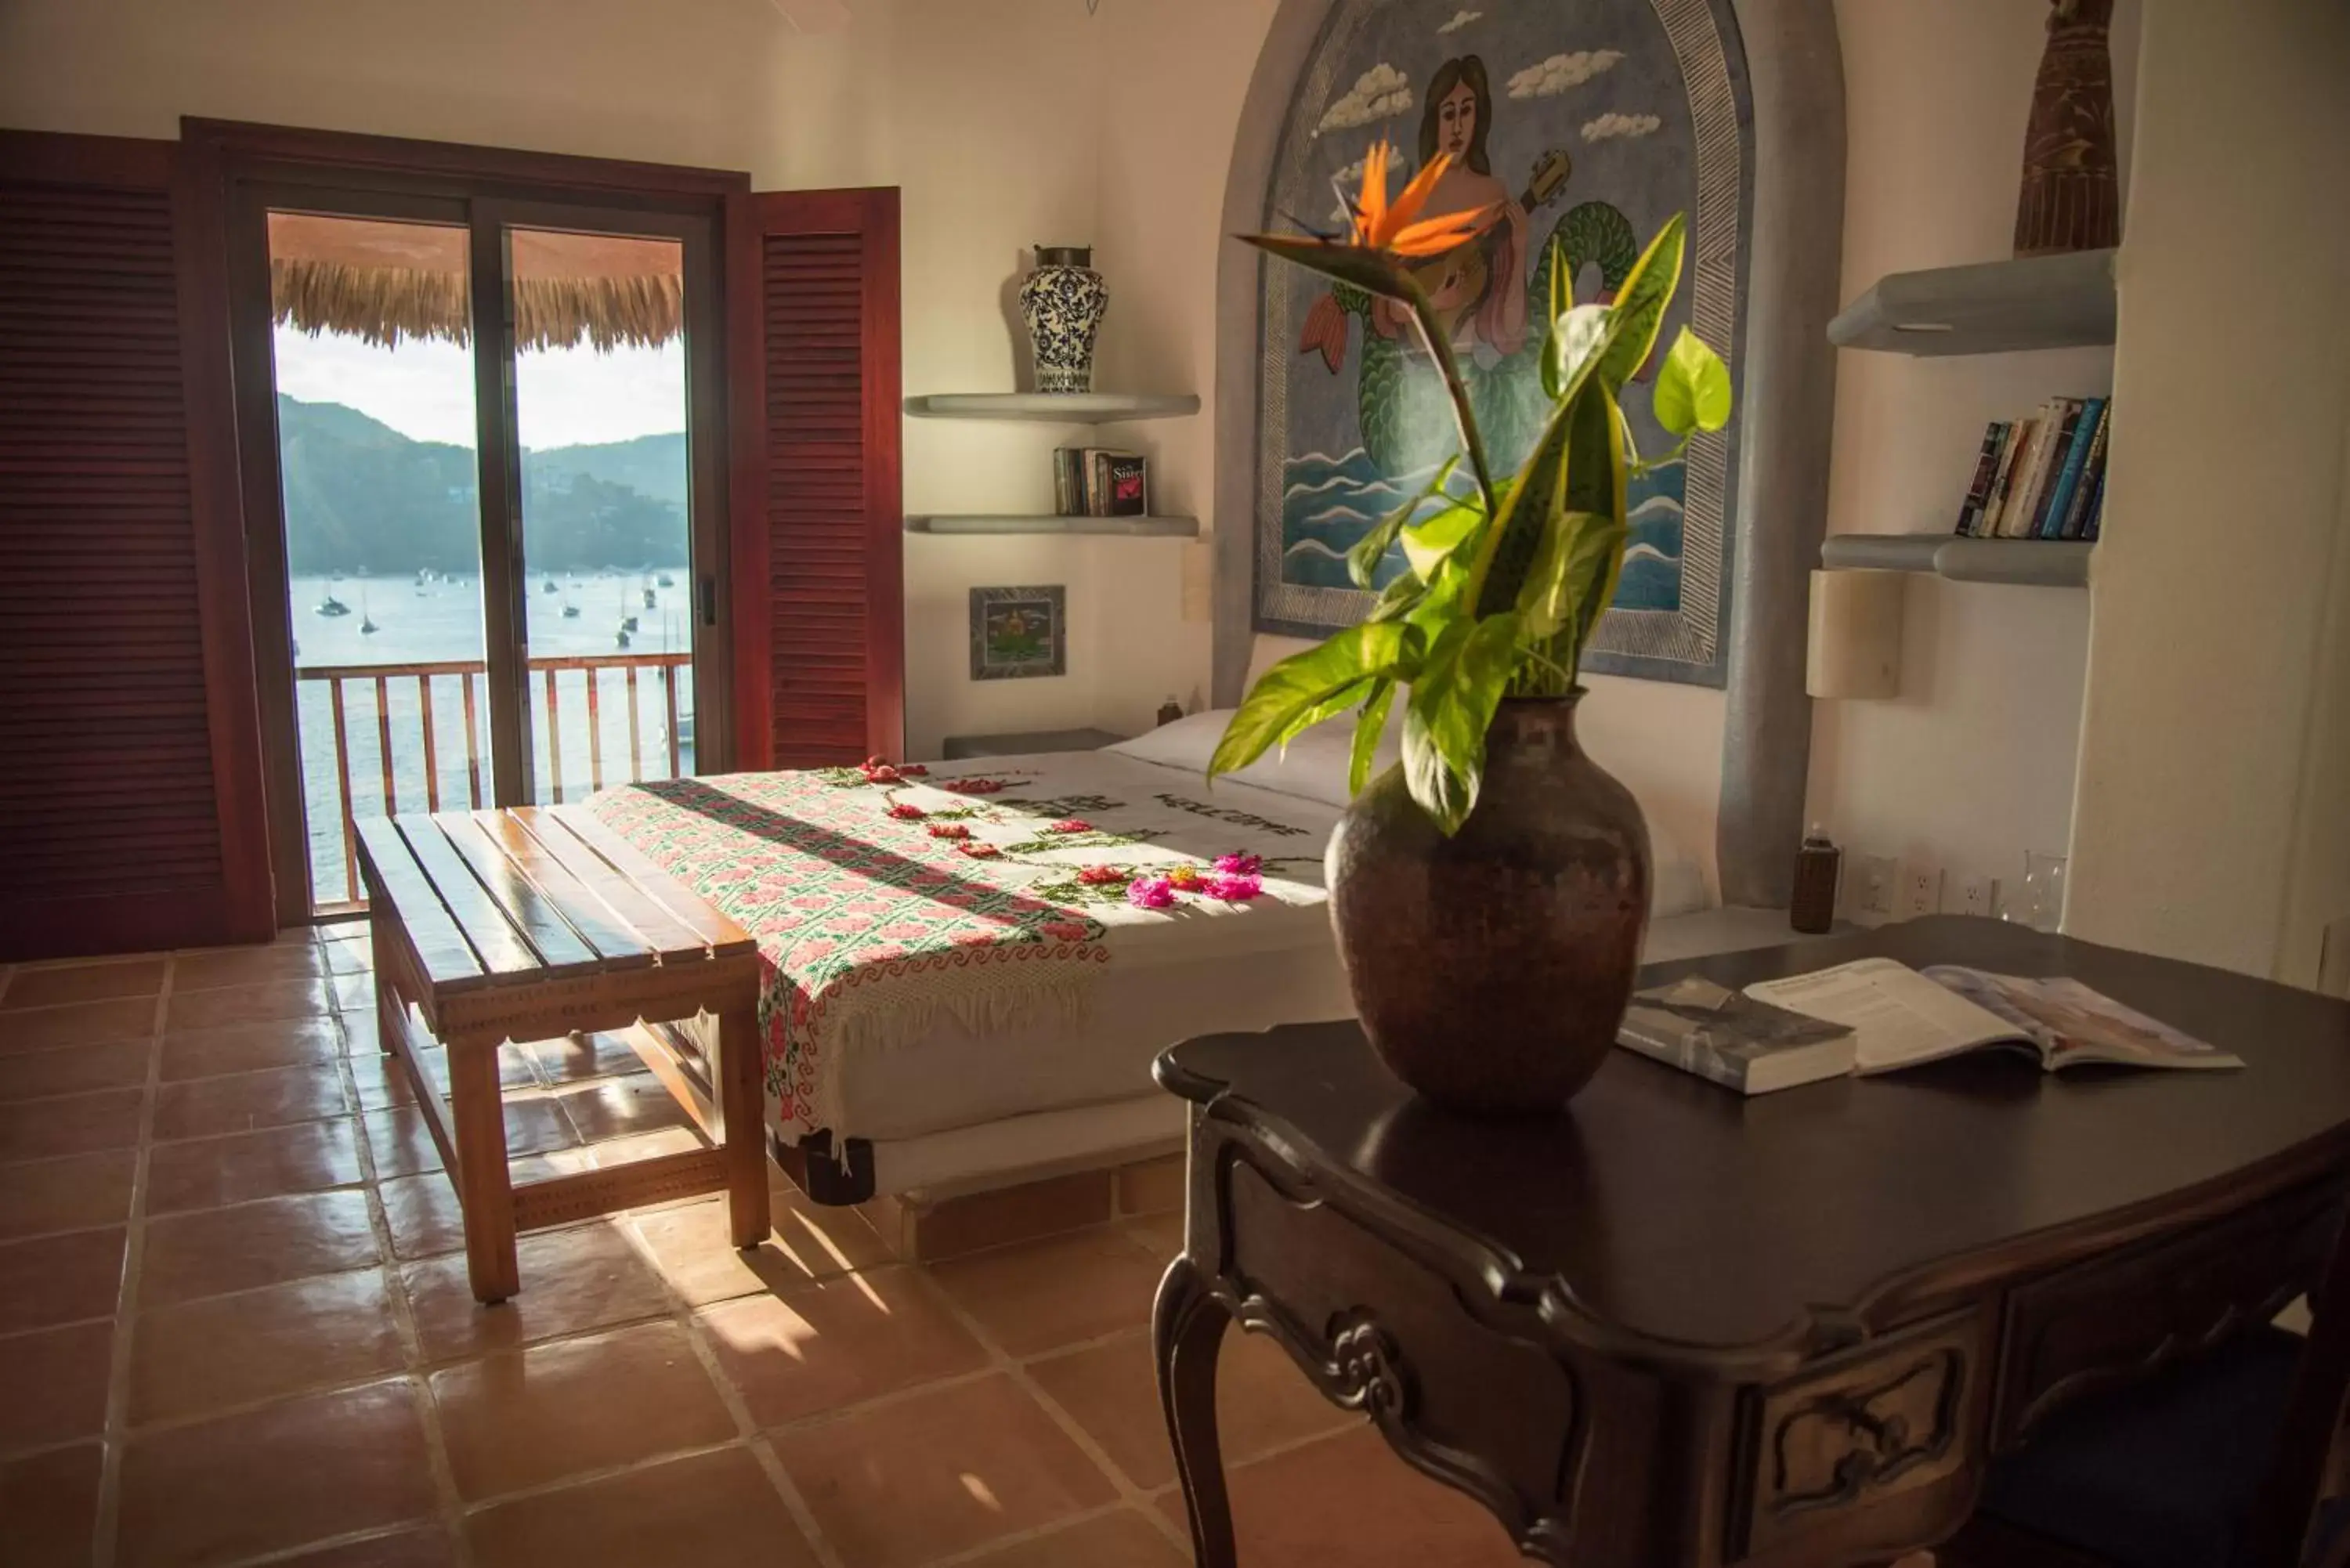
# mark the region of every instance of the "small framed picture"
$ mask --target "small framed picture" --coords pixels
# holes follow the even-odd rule
[[[970,592],[971,679],[977,680],[1066,675],[1066,588],[1059,586],[972,588]]]

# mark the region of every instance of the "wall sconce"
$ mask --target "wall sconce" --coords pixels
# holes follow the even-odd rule
[[[1813,698],[1879,699],[1898,696],[1905,574],[1890,571],[1842,569],[1813,571],[1810,575],[1806,691]]]

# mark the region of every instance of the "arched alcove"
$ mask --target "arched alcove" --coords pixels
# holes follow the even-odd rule
[[[1734,427],[1696,446],[1650,509],[1672,528],[1648,549],[1595,644],[1594,670],[1722,688],[1724,733],[1716,850],[1725,903],[1783,903],[1803,809],[1811,720],[1803,681],[1806,587],[1825,519],[1835,364],[1824,330],[1837,304],[1844,169],[1842,70],[1831,0],[1638,0],[1480,7],[1474,0],[1284,0],[1272,23],[1239,123],[1222,214],[1228,233],[1324,221],[1353,144],[1386,131],[1412,163],[1437,145],[1447,98],[1477,122],[1477,190],[1514,199],[1483,290],[1465,289],[1459,342],[1477,359],[1500,426],[1510,423],[1510,381],[1540,320],[1508,296],[1536,283],[1555,238],[1576,268],[1578,298],[1608,286],[1613,252],[1679,210],[1691,216],[1691,260],[1675,311],[1730,359],[1740,394]],[[1367,306],[1272,270],[1243,245],[1226,244],[1218,277],[1215,695],[1221,704],[1237,700],[1257,633],[1306,635],[1357,618],[1367,603],[1326,565],[1351,513],[1366,513],[1427,455],[1409,443],[1429,421],[1397,405],[1400,354]]]

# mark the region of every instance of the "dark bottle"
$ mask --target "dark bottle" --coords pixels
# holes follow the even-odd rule
[[[1794,930],[1808,934],[1824,934],[1833,928],[1842,852],[1826,836],[1824,827],[1815,824],[1803,842],[1796,859],[1789,921]]]
[[[1186,716],[1180,702],[1174,696],[1170,696],[1158,710],[1157,723],[1161,726],[1176,722]]]

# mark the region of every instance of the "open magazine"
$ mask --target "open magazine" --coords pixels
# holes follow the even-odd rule
[[[1875,958],[1747,987],[1747,994],[1762,1002],[1851,1028],[1855,1036],[1855,1071],[1864,1075],[1895,1070],[1982,1048],[2008,1048],[2033,1053],[2050,1072],[2089,1062],[2178,1069],[2239,1068],[2243,1061],[2067,978],[2025,979],[1945,964],[1918,971],[1889,959]]]

